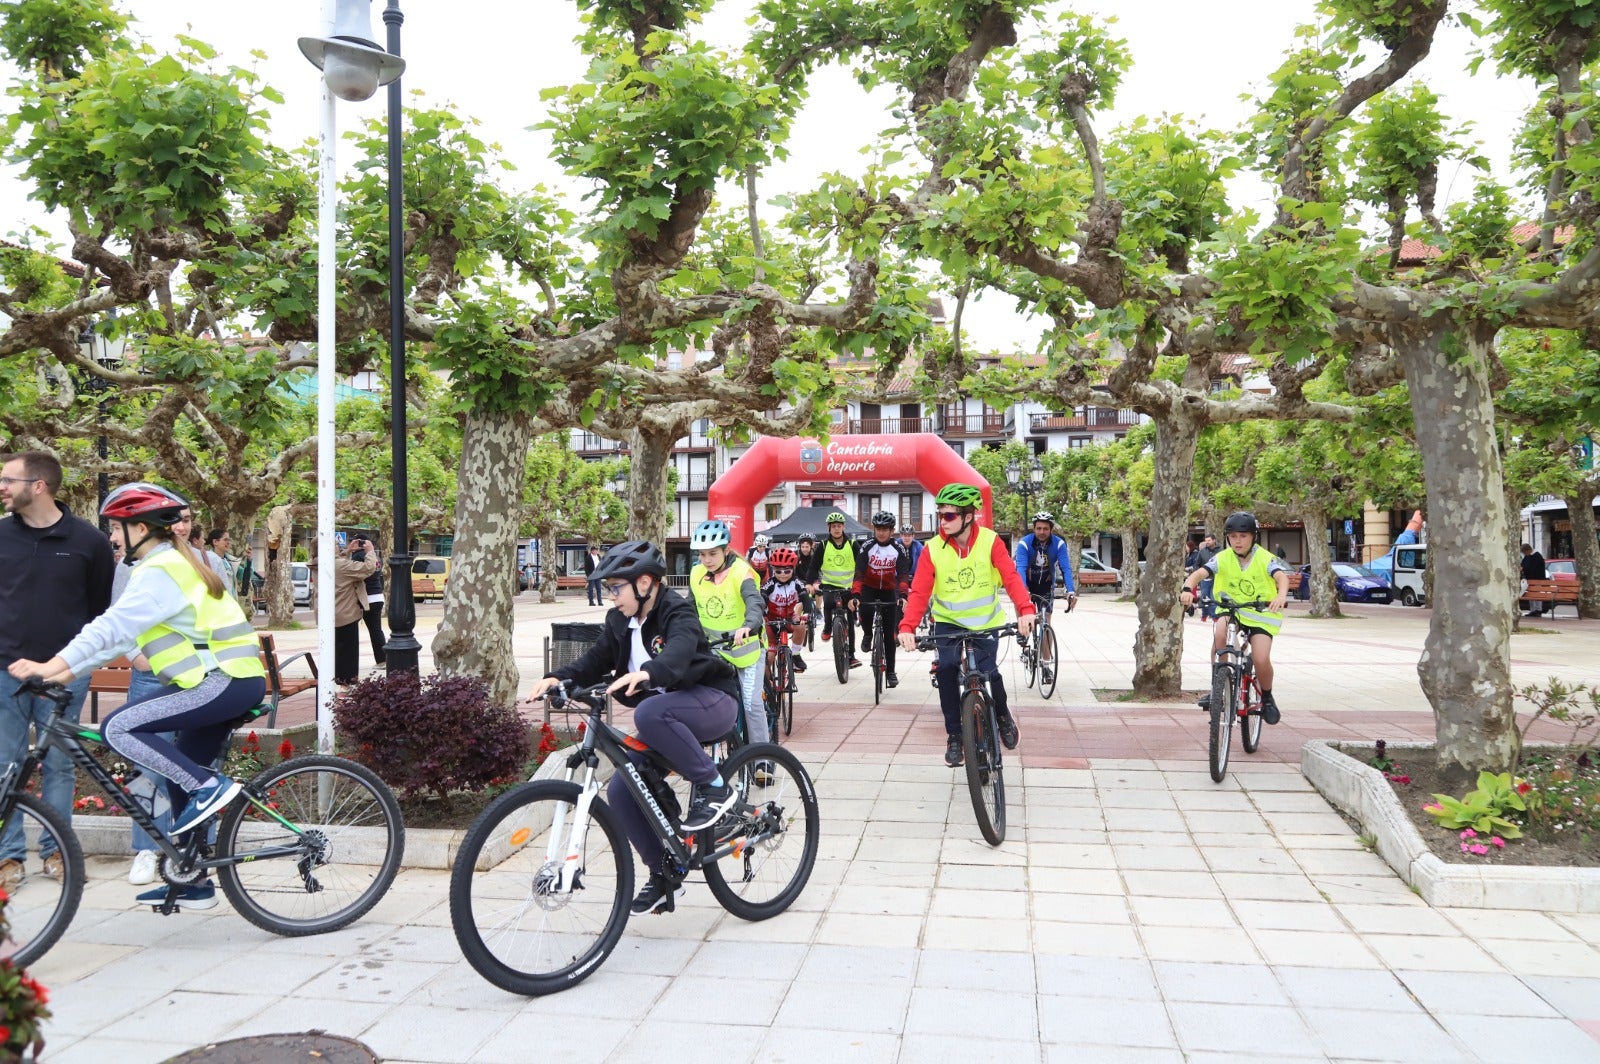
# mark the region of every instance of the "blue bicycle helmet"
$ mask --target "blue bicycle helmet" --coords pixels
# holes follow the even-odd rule
[[[696,551],[728,546],[731,540],[731,529],[725,522],[718,520],[706,520],[696,528],[690,540],[690,548]]]

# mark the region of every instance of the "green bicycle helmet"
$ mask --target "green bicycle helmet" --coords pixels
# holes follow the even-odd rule
[[[951,505],[960,508],[979,508],[982,504],[982,494],[976,486],[952,482],[941,489],[935,499],[935,506]]]
[[[847,522],[846,516],[841,512],[837,511],[833,511],[826,516],[825,523],[829,525],[837,523],[843,524]]]

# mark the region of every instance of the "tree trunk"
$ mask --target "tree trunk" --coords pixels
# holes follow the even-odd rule
[[[1565,497],[1571,522],[1575,565],[1580,583],[1578,611],[1581,618],[1600,619],[1600,545],[1597,541],[1596,526],[1593,509],[1594,500],[1600,491],[1600,481],[1590,477],[1584,481],[1579,489]]]
[[[268,608],[268,626],[272,628],[286,628],[293,622],[294,605],[290,566],[292,559],[292,519],[289,505],[273,508],[267,518],[268,558],[264,589]],[[275,541],[280,545],[274,551],[269,545]]]
[[[553,524],[540,533],[541,556],[545,561],[541,571],[540,596],[540,603],[555,603],[558,587],[558,575],[556,561],[558,550],[558,538]]]
[[[628,490],[629,521],[628,536],[630,540],[648,540],[661,546],[665,538],[668,525],[667,469],[671,462],[671,451],[683,432],[673,428],[663,430],[646,427],[635,427],[630,433],[631,466]]]
[[[1182,669],[1183,616],[1179,593],[1185,579],[1184,561],[1193,468],[1200,426],[1182,407],[1158,416],[1145,571],[1140,581],[1137,602],[1139,626],[1134,645],[1135,657],[1134,692],[1144,698],[1176,697],[1182,691]]]
[[[1119,572],[1123,598],[1133,598],[1137,595],[1140,572],[1138,565],[1138,529],[1130,525],[1121,530],[1120,534],[1123,545],[1123,560]]]
[[[1520,600],[1521,580],[1521,533],[1520,522],[1512,516],[1521,513],[1521,495],[1507,486],[1506,493],[1506,512],[1507,516],[1505,546],[1509,572],[1509,580],[1513,598],[1513,607],[1511,617],[1511,631],[1516,632],[1521,629],[1522,611]],[[1431,588],[1425,584],[1425,589],[1431,593]]]
[[[525,415],[510,413],[480,414],[469,414],[464,425],[455,516],[455,550],[443,602],[443,620],[431,647],[439,673],[475,675],[487,680],[492,700],[505,706],[514,703],[519,679],[512,648],[513,601],[516,593],[515,563],[523,470],[532,437],[531,422]]]
[[[1440,770],[1463,781],[1483,770],[1509,771],[1518,750],[1509,673],[1509,644],[1515,600],[1507,550],[1508,519],[1488,369],[1493,333],[1439,315],[1420,325],[1391,330],[1392,344],[1404,366],[1428,494],[1428,561],[1434,577],[1429,603],[1433,615],[1417,672],[1436,717],[1436,751]]]
[[[1328,515],[1318,508],[1309,506],[1301,509],[1298,515],[1305,530],[1309,556],[1310,604],[1310,616],[1314,618],[1338,618],[1342,616],[1337,588],[1337,583],[1332,567],[1332,559],[1327,540]]]

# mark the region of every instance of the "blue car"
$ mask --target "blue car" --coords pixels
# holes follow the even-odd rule
[[[1385,580],[1367,568],[1350,563],[1336,562],[1332,566],[1334,571],[1339,600],[1350,602],[1361,602],[1387,604],[1393,600],[1393,590]],[[1297,598],[1307,600],[1310,596],[1310,579],[1302,579]],[[1310,566],[1300,566],[1300,572],[1309,576]]]

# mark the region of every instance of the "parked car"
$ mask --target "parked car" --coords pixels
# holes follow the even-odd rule
[[[1393,591],[1386,581],[1367,568],[1352,563],[1336,562],[1332,564],[1339,600],[1348,602],[1391,603],[1395,597]],[[1297,596],[1300,600],[1308,600],[1310,596],[1310,565],[1301,565],[1299,569],[1301,579]]]
[[[426,598],[437,598],[442,599],[451,567],[451,558],[442,556],[419,556],[413,560],[412,569],[413,598],[419,601]]]
[[[310,606],[312,599],[312,584],[311,571],[309,565],[305,563],[291,563],[291,581],[294,606]]]
[[[1549,578],[1560,584],[1579,584],[1579,580],[1575,559],[1556,558],[1547,560],[1546,567]]]

